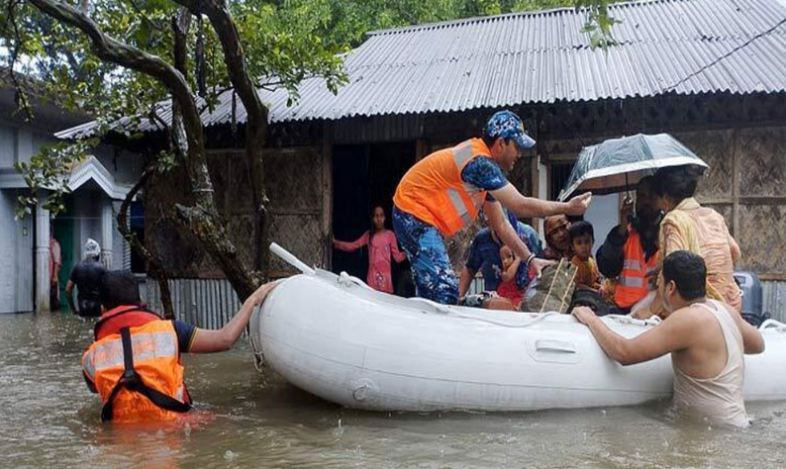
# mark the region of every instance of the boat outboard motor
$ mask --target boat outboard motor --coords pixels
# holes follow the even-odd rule
[[[734,272],[734,278],[742,292],[742,305],[741,309],[742,317],[750,324],[757,327],[763,322],[771,316],[763,311],[762,287],[758,277],[754,272]]]

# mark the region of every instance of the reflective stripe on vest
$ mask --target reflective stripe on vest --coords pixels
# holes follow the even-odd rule
[[[627,276],[621,276],[619,279],[619,285],[635,288],[640,288],[644,286],[644,279],[642,278]]]
[[[624,262],[624,269],[641,270],[641,263],[637,260],[629,259],[625,259]]]
[[[451,236],[474,221],[486,197],[486,191],[461,180],[461,171],[475,156],[491,157],[488,149],[481,139],[471,139],[451,148],[440,150],[429,155],[410,169],[401,180],[394,196],[394,202],[397,208],[435,227],[444,235]]]
[[[177,359],[177,336],[167,332],[155,332],[151,333],[141,333],[133,335],[131,339],[134,352],[134,360],[139,362],[161,358],[172,358]],[[83,360],[84,368],[89,378],[94,381],[96,372],[123,365],[123,346],[119,336],[115,339],[108,339],[96,344],[85,356]]]

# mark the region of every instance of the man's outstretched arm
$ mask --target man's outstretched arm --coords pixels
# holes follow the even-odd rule
[[[690,344],[692,330],[691,319],[686,315],[676,314],[671,316],[660,324],[634,338],[628,339],[611,330],[590,308],[581,306],[573,309],[573,314],[579,322],[587,325],[600,346],[609,357],[625,366],[644,362],[654,359],[669,353],[687,348]]]
[[[220,330],[202,329],[197,329],[194,336],[189,349],[189,353],[209,353],[225,351],[231,349],[234,344],[247,326],[255,307],[261,305],[272,290],[278,285],[279,281],[264,284],[246,299],[236,315]]]

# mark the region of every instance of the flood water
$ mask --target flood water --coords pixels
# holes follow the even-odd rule
[[[757,418],[750,430],[734,431],[676,420],[667,411],[667,402],[638,407],[503,414],[462,413],[424,414],[372,413],[342,409],[297,390],[270,373],[260,374],[254,368],[247,344],[241,343],[229,353],[185,357],[187,383],[199,410],[187,425],[143,428],[99,424],[100,400],[88,392],[81,377],[80,356],[90,342],[92,325],[69,314],[0,315],[0,467],[17,468],[111,467],[170,468],[298,467],[340,468],[349,467],[398,468],[781,468],[786,467],[786,403],[751,405],[747,410]]]

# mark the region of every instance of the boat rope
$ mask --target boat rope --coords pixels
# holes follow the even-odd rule
[[[261,373],[263,371],[262,368],[265,362],[263,352],[259,349],[257,347],[254,339],[255,335],[250,331],[248,331],[248,335],[249,343],[251,347],[254,358],[254,366],[257,371]],[[257,306],[254,308],[258,310],[252,314],[261,314],[261,306]]]
[[[348,274],[343,270],[338,277],[337,282],[342,285],[347,286],[356,285],[364,288],[370,290],[374,290],[360,279],[354,276]]]
[[[451,310],[449,313],[463,319],[474,320],[508,328],[527,328],[539,323],[548,317],[561,315],[556,312],[534,313],[529,313],[533,319],[525,323],[511,323],[499,320],[495,320],[490,318],[484,318],[463,314],[459,312]]]
[[[760,332],[769,329],[774,329],[778,332],[782,333],[786,332],[786,324],[776,320],[772,319],[768,319],[763,322],[759,328]]]
[[[653,316],[648,319],[642,320],[643,319],[638,319],[628,315],[608,315],[604,316],[620,324],[628,325],[649,326],[655,326],[663,322],[659,316]]]

